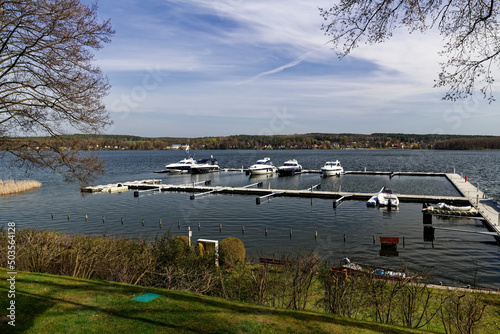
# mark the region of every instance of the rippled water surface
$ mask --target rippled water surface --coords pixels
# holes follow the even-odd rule
[[[132,192],[92,194],[82,196],[77,185],[64,183],[59,176],[41,171],[29,173],[0,165],[0,179],[34,178],[43,182],[43,188],[26,193],[0,198],[0,226],[9,221],[15,221],[19,227],[30,227],[56,229],[68,232],[136,236],[151,238],[169,229],[173,235],[187,234],[187,226],[192,227],[194,239],[201,238],[221,240],[229,236],[236,236],[244,241],[249,256],[255,256],[302,251],[315,251],[333,263],[346,256],[356,261],[396,268],[404,262],[416,271],[422,267],[433,268],[435,275],[434,281],[455,284],[473,284],[476,269],[476,284],[500,288],[500,249],[493,236],[440,230],[436,230],[434,243],[425,240],[420,203],[402,203],[397,211],[389,212],[367,207],[363,201],[345,201],[335,210],[331,200],[296,198],[273,198],[256,205],[255,196],[213,194],[190,199],[187,193],[164,193],[135,197]],[[257,160],[269,156],[277,166],[289,159],[297,159],[305,169],[318,169],[328,160],[340,160],[346,170],[362,170],[460,173],[468,176],[468,180],[497,200],[500,195],[500,151],[426,151],[376,150],[332,150],[240,151],[229,150],[224,151],[192,151],[196,159],[214,155],[223,168],[245,168]],[[321,190],[368,192],[377,192],[382,186],[389,186],[395,193],[456,196],[458,192],[442,177],[398,177],[359,175],[344,175],[340,177],[321,178],[318,174],[304,174],[291,177],[268,177],[252,178],[240,172],[224,172],[205,175],[173,175],[152,173],[162,169],[166,163],[178,161],[186,156],[185,151],[104,151],[99,153],[106,162],[107,172],[95,184],[102,184],[156,178],[167,184],[185,184],[210,179],[213,186],[242,186],[261,181],[268,187],[279,189],[306,189],[321,182]],[[434,225],[478,232],[486,230],[481,222],[467,219],[446,219],[433,218]],[[380,242],[373,243],[373,237],[390,236],[400,238],[396,256],[380,256]]]

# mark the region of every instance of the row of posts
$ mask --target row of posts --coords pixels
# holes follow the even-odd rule
[[[293,232],[293,228],[289,230],[289,236],[291,240],[292,238]],[[160,230],[162,227],[162,219],[159,219],[159,224]],[[344,232],[343,237],[344,242],[346,242],[347,238],[346,234]],[[317,240],[318,236],[318,231],[315,231],[315,240]],[[242,234],[245,234],[245,227],[243,224],[242,229]],[[219,232],[222,232],[222,224],[219,224]],[[265,236],[269,235],[268,234],[268,229],[266,226],[265,231]],[[198,231],[202,230],[201,229],[201,223],[198,223]],[[182,228],[181,227],[181,223],[182,222],[178,221],[178,229]],[[373,244],[375,244],[376,238],[374,234],[373,237]],[[124,217],[121,217],[121,224],[123,225],[124,221]],[[85,220],[87,223],[88,219],[88,215],[85,215]],[[70,214],[68,212],[67,216],[69,222],[70,219]],[[102,217],[103,225],[105,222],[105,216]],[[142,226],[144,226],[144,219],[141,219]],[[403,236],[403,248],[405,244],[405,239]],[[54,216],[52,212],[51,215],[51,219],[54,219]]]

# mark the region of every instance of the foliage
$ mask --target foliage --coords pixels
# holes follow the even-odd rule
[[[229,268],[233,268],[239,264],[243,263],[245,260],[245,248],[243,243],[240,239],[233,237],[229,237],[219,242],[219,263],[224,267]]]
[[[7,284],[0,285],[0,308],[4,310],[0,319],[0,333],[176,333],[309,333],[313,334],[340,333],[372,334],[377,333],[422,333],[414,330],[341,318],[317,312],[283,310],[197,294],[149,287],[143,287],[96,280],[85,280],[68,277],[18,271],[16,277],[16,318],[15,327],[8,325],[6,316],[9,303]],[[132,299],[146,293],[157,293],[159,297],[147,303],[139,302]],[[0,279],[3,283],[9,278],[8,271],[0,268]]]
[[[498,295],[485,295],[477,293],[467,293],[454,289],[447,291],[432,289],[423,282],[417,284],[411,280],[413,276],[397,281],[391,281],[367,272],[357,275],[334,271],[314,253],[302,253],[284,256],[273,265],[265,264],[251,264],[240,258],[228,269],[217,267],[213,253],[200,254],[199,250],[189,246],[184,237],[172,237],[169,231],[156,237],[154,241],[139,239],[85,235],[72,235],[46,230],[21,229],[16,231],[16,271],[26,270],[89,279],[119,282],[150,287],[199,293],[273,307],[296,310],[317,310],[318,306],[328,313],[344,317],[343,323],[350,319],[368,321],[452,333],[496,332],[500,314],[500,303]],[[7,267],[7,246],[7,232],[0,229],[0,267]],[[240,249],[241,243],[233,241],[236,249]],[[414,276],[426,276],[424,272]]]
[[[98,133],[111,122],[102,100],[107,95],[110,86],[98,67],[93,64],[94,56],[92,51],[100,49],[103,43],[110,42],[110,37],[114,34],[109,21],[102,22],[98,18],[96,6],[88,6],[77,0],[56,0],[52,1],[38,0],[2,0],[1,4],[0,29],[0,150],[8,152],[18,158],[18,162],[38,166],[48,167],[59,172],[69,179],[75,179],[81,182],[89,181],[103,170],[101,161],[90,155],[80,155],[73,151],[66,151],[60,146],[73,147],[73,139],[60,137],[70,128],[80,132]],[[30,140],[12,140],[20,135],[31,135]],[[61,146],[41,135],[56,138]]]
[[[499,59],[500,43],[498,36],[498,26],[499,8],[495,1],[478,1],[474,0],[460,1],[415,1],[401,0],[397,1],[381,0],[340,0],[328,8],[319,10],[325,21],[323,28],[325,33],[331,36],[333,45],[341,49],[341,56],[349,53],[363,43],[371,44],[384,42],[391,37],[395,29],[405,27],[411,33],[417,31],[423,32],[433,29],[437,29],[446,42],[441,53],[448,59],[441,64],[441,70],[436,87],[447,86],[449,90],[444,99],[452,100],[472,96],[475,84],[480,84],[480,90],[485,98],[493,101],[491,87],[493,83],[492,70]]]
[[[499,148],[500,137],[486,136],[472,136],[437,134],[374,133],[369,135],[344,133],[336,134],[312,133],[308,134],[282,135],[265,136],[245,135],[218,137],[186,138],[152,138],[129,136],[107,135],[79,135],[65,136],[63,142],[51,138],[52,146],[57,147],[62,147],[66,150],[154,150],[179,149],[176,145],[180,145],[180,149],[185,149],[188,144],[192,150],[219,149],[327,149],[360,148],[389,149],[397,148],[414,149],[430,149],[434,148],[455,149],[455,145],[447,145],[446,142],[469,142],[474,143],[474,149],[495,149]],[[25,142],[27,148],[32,138],[12,138],[13,141]],[[70,142],[71,146],[64,146]]]

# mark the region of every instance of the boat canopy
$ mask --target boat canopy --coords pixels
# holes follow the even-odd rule
[[[203,159],[199,159],[197,162],[197,164],[218,164],[217,160],[214,158],[205,158]]]

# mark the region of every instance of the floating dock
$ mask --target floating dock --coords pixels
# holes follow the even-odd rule
[[[500,203],[497,202],[488,197],[475,186],[458,174],[446,174],[446,178],[452,183],[460,194],[465,197],[472,206],[476,208],[480,215],[484,218],[483,222],[490,231],[495,232],[500,238]]]
[[[182,185],[168,184],[161,184],[161,180],[152,179],[146,180],[127,182],[82,188],[82,192],[116,192],[131,189],[136,190],[137,196],[143,191],[152,191],[187,192],[192,194],[190,198],[194,199],[199,196],[211,193],[248,195],[256,196],[258,205],[261,199],[272,197],[295,197],[310,198],[333,199],[338,205],[343,200],[368,200],[374,193],[336,191],[320,191],[318,185],[302,190],[250,188],[254,184],[241,187],[219,186],[210,186],[210,180]],[[391,177],[402,176],[445,177],[456,189],[461,196],[443,196],[423,195],[395,194],[401,202],[434,203],[444,202],[449,203],[471,205],[477,209],[488,229],[500,237],[500,204],[486,197],[484,193],[461,176],[455,173],[398,172],[368,171],[346,171],[345,174],[375,175],[383,175]],[[222,171],[246,172],[242,169],[225,169]],[[322,173],[318,170],[305,170],[301,173]]]

